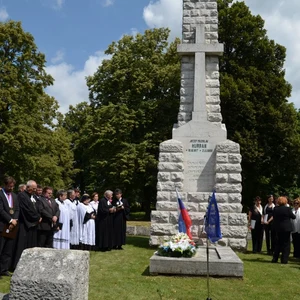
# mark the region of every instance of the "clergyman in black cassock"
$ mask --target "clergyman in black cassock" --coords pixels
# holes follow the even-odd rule
[[[114,238],[114,248],[117,249],[123,249],[122,246],[126,244],[126,224],[129,217],[130,209],[128,201],[126,199],[122,198],[122,192],[120,189],[116,189],[115,192],[115,198],[112,203],[115,208],[116,206],[116,211],[113,218]]]
[[[103,199],[102,197],[99,202],[98,209],[96,217],[96,242],[95,240],[96,246],[96,250],[104,251],[108,251],[112,249],[113,245],[113,216],[115,209],[112,204],[112,196],[113,192],[109,190],[105,192]]]
[[[19,229],[17,238],[16,243],[15,251],[14,260],[12,267],[15,269],[19,260],[24,249],[35,247],[37,246],[37,225],[41,219],[40,215],[37,210],[36,205],[36,201],[33,196],[37,186],[35,181],[30,180],[27,184],[26,190],[18,194],[18,200],[20,209],[19,222]]]
[[[37,237],[38,247],[53,248],[53,241],[54,229],[58,220],[60,213],[59,208],[55,200],[51,198],[53,189],[49,187],[45,187],[43,190],[43,195],[37,200],[36,205],[38,212],[41,216],[42,220],[38,225]]]
[[[19,207],[17,198],[16,194],[12,192],[15,184],[15,180],[11,177],[6,177],[4,181],[4,187],[0,191],[0,231],[2,234],[4,228],[8,228],[5,230],[18,230],[17,225],[18,220],[19,216]],[[8,275],[8,271],[10,268],[12,259],[12,255],[14,251],[15,241],[16,240],[8,236],[0,236],[0,275]]]

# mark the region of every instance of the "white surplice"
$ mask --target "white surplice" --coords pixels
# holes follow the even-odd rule
[[[72,220],[72,225],[70,233],[70,244],[73,245],[79,245],[79,229],[78,220],[77,205],[77,200],[72,201],[68,199],[65,201],[68,207],[70,213],[70,217]]]
[[[77,207],[78,214],[79,220],[79,233],[80,231],[79,237],[80,243],[93,246],[95,245],[95,221],[94,219],[90,219],[85,223],[84,224],[84,220],[86,213],[91,213],[95,212],[94,208],[89,204],[86,205],[82,203],[79,203]]]
[[[98,208],[99,201],[95,202],[97,201],[92,200],[90,203],[90,204],[96,212],[97,214]]]
[[[60,249],[70,249],[70,215],[68,207],[65,201],[61,202],[60,201],[56,199],[56,203],[58,204],[60,212],[59,220],[58,222],[63,224],[61,229],[59,231],[55,232],[53,239],[53,248]]]

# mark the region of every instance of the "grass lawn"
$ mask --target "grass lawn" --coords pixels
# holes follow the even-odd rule
[[[142,226],[149,227],[150,229],[151,222],[149,221],[128,221],[127,224],[127,226]]]
[[[155,299],[183,299],[207,299],[207,285],[206,278],[198,277],[160,276],[149,276],[149,259],[155,250],[148,247],[148,237],[128,237],[126,246],[124,251],[98,252],[91,252],[90,263],[90,275],[89,300],[108,299],[148,300]],[[254,254],[250,253],[238,253],[239,257],[244,261],[244,279],[214,278],[210,278],[211,296],[212,300],[241,300],[245,299],[254,300],[287,300],[300,299],[299,285],[300,273],[300,262],[291,258],[288,265],[274,264],[270,263],[271,257],[264,253],[260,254]],[[4,278],[0,280],[0,292],[8,292],[9,288],[9,278]],[[251,244],[247,247],[250,251]]]

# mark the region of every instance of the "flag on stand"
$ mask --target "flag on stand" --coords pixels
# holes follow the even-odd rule
[[[220,219],[219,212],[216,199],[215,196],[215,192],[213,192],[213,194],[209,202],[205,220],[205,230],[207,234],[208,239],[213,243],[217,242],[218,240],[222,238],[222,235],[220,225]]]
[[[190,228],[192,224],[189,214],[185,207],[177,190],[176,191],[178,201],[179,219],[178,217],[179,232],[185,233],[188,235],[190,239],[192,239],[192,235],[190,229]]]

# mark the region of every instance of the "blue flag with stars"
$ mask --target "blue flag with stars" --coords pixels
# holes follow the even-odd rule
[[[209,202],[209,203],[206,215],[205,224],[205,230],[207,234],[208,239],[213,243],[217,242],[218,240],[222,238],[222,235],[220,225],[220,219],[218,207],[214,191],[213,194]]]

